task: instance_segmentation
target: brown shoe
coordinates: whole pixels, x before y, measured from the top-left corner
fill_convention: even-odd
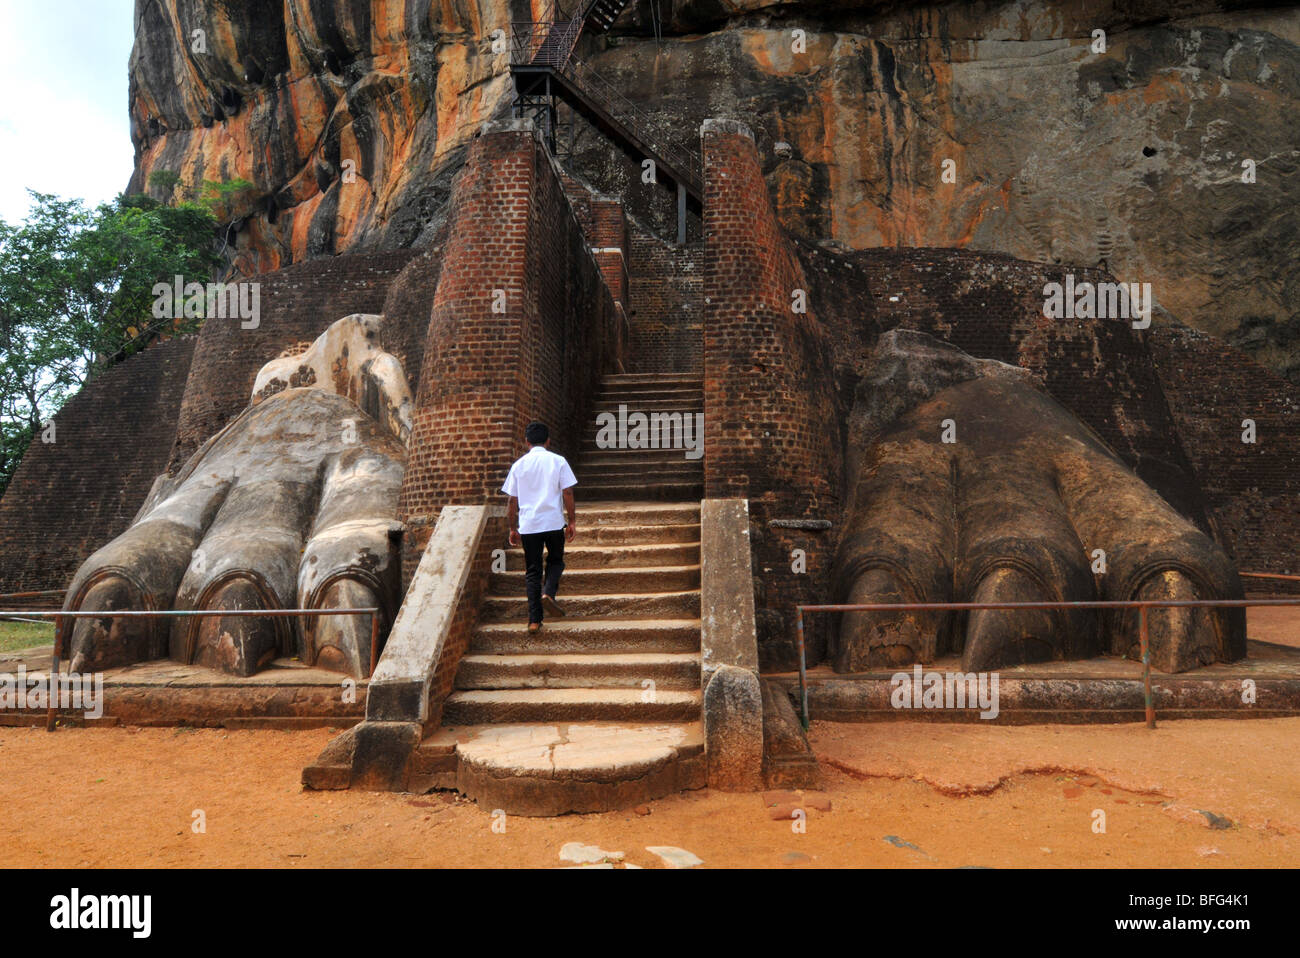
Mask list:
[[[528,625],[528,633],[536,633],[540,631],[542,627],[542,622],[530,622]]]
[[[543,593],[541,597],[542,604],[545,611],[557,617],[562,617],[566,614],[553,597]]]

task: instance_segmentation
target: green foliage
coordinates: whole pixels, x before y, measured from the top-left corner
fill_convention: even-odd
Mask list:
[[[136,352],[161,333],[189,332],[198,321],[153,318],[153,286],[179,274],[190,279],[208,279],[217,260],[212,248],[217,222],[208,208],[187,202],[171,208],[145,197],[124,197],[89,211],[82,202],[33,192],[34,206],[24,223],[15,226],[0,220],[0,443],[0,494],[4,490],[25,449],[46,422],[89,378]]]
[[[246,179],[236,178],[226,181],[203,180],[198,187],[181,183],[181,175],[174,171],[159,168],[151,172],[148,178],[149,186],[162,192],[167,200],[178,194],[182,201],[180,205],[203,208],[213,215],[219,223],[226,223],[248,213],[255,194],[255,184]],[[156,202],[144,196],[131,199]]]
[[[168,196],[172,194],[181,176],[173,171],[160,169],[154,171],[149,175],[148,182],[150,186],[158,189]]]
[[[219,222],[228,222],[248,212],[247,205],[251,198],[255,185],[242,177],[223,182],[204,180],[199,202],[206,207]]]

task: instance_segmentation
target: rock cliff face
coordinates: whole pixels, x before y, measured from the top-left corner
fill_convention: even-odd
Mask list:
[[[761,0],[632,3],[609,35],[584,37],[577,54],[621,91],[692,143],[701,119],[737,115],[755,129],[778,216],[792,233],[861,248],[884,245],[957,247],[1004,252],[1019,258],[1105,268],[1123,281],[1151,282],[1158,304],[1197,328],[1233,341],[1259,361],[1300,382],[1300,280],[1290,250],[1300,225],[1300,11],[1204,0],[942,3],[827,0],[777,4]],[[157,169],[177,172],[183,184],[243,177],[255,185],[234,201],[235,267],[245,274],[344,250],[425,244],[439,224],[452,178],[481,120],[509,112],[512,90],[505,47],[493,53],[492,32],[533,16],[522,0],[286,0],[281,4],[236,0],[138,0],[136,49],[131,62],[131,109],[138,162],[133,188],[144,189]],[[636,167],[580,122],[574,130],[574,169],[598,187],[620,193],[643,219],[667,225],[672,211],[667,195],[640,183]],[[1243,182],[1243,161],[1253,161],[1254,182]],[[1106,31],[1103,53],[1093,31]]]
[[[254,186],[232,196],[228,216],[238,226],[233,265],[243,275],[272,270],[306,258],[351,250],[421,245],[438,216],[467,143],[483,119],[509,108],[508,57],[493,55],[488,33],[512,19],[507,4],[499,0],[478,4],[470,0],[287,0],[136,0],[136,39],[130,66],[130,108],[137,159],[131,189],[171,195],[149,179],[158,170],[180,175],[179,190],[242,178]]]

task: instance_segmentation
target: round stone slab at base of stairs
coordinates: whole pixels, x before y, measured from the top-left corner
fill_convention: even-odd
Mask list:
[[[487,810],[526,816],[548,816],[616,810],[704,784],[702,734],[698,723],[649,725],[579,724],[490,725],[457,730],[457,789]]]

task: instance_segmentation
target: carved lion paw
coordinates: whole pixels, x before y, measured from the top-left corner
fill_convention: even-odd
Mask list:
[[[364,677],[370,670],[371,623],[368,615],[337,615],[301,618],[221,615],[162,619],[113,617],[113,611],[178,609],[378,608],[390,622],[398,599],[400,564],[391,533],[401,528],[395,517],[406,454],[402,440],[409,431],[410,393],[397,361],[378,346],[379,316],[350,316],[334,324],[305,353],[272,361],[257,377],[252,404],[201,448],[175,477],[160,477],[131,527],[84,562],[69,588],[65,609],[104,612],[104,617],[74,619],[68,651],[74,671],[101,669],[164,656],[241,675],[253,674],[278,655],[295,654],[304,662]]]
[[[851,420],[854,500],[835,566],[840,597],[844,603],[973,602],[1239,598],[1243,593],[1234,566],[1222,550],[1127,468],[1097,436],[1014,366],[974,358],[923,334],[899,330],[882,337]],[[963,670],[979,671],[1036,661],[1087,658],[1105,651],[1137,658],[1139,641],[1137,611],[1065,609],[952,612],[846,612],[832,661],[839,672],[924,662],[946,653],[961,653]],[[1168,608],[1148,611],[1150,649],[1154,668],[1176,673],[1246,654],[1243,609]]]

